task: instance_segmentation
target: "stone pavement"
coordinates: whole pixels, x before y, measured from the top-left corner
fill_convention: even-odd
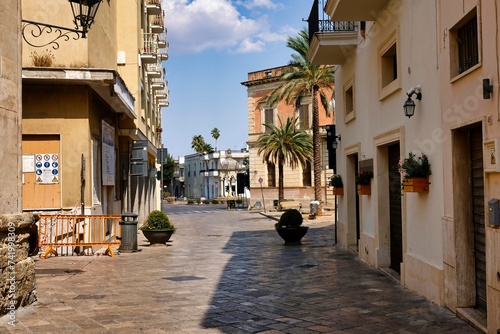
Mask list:
[[[172,333],[471,333],[480,333],[447,310],[406,289],[389,277],[333,244],[334,225],[325,219],[305,222],[310,228],[301,245],[285,246],[273,229],[274,220],[254,212],[218,210],[207,212],[171,211],[167,205],[166,210],[178,229],[166,247],[149,247],[142,234],[138,234],[140,252],[119,254],[112,258],[107,256],[53,257],[43,260],[36,259],[38,290],[38,302],[16,312],[16,326],[7,325],[7,317],[0,318],[0,333]]]

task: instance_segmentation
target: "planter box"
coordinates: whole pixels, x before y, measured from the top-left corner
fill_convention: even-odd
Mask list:
[[[333,194],[339,196],[343,196],[344,194],[344,188],[342,187],[334,187],[333,190]]]
[[[358,196],[359,195],[371,195],[371,186],[369,185],[357,185]]]
[[[429,190],[429,181],[428,177],[420,177],[418,178],[404,178],[402,183],[403,185],[403,191],[406,192],[415,192],[419,193],[424,192],[428,192]]]

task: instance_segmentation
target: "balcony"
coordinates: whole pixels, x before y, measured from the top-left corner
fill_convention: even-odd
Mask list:
[[[324,8],[327,15],[334,21],[375,21],[379,14],[386,6],[390,0],[327,0]]]
[[[157,63],[158,61],[158,45],[157,41],[158,39],[157,34],[148,33],[144,33],[143,36],[143,45],[141,51],[141,61],[144,63]]]
[[[153,91],[159,90],[163,90],[165,87],[165,80],[164,82],[163,78],[153,78],[150,82],[150,86]]]
[[[162,32],[163,33],[159,34],[158,41],[158,48],[161,49],[167,48],[168,44],[166,40],[166,34]]]
[[[146,67],[146,71],[148,78],[162,78],[163,68],[160,61],[159,60],[156,64],[152,63],[147,64]]]
[[[159,34],[163,32],[165,27],[164,24],[164,13],[162,12],[161,14],[155,15],[151,15],[149,16],[150,28],[150,32],[153,33],[157,33]]]
[[[169,107],[169,103],[168,100],[164,99],[163,100],[159,100],[157,105],[159,108],[168,107]]]
[[[152,15],[157,15],[162,13],[161,6],[161,0],[145,0],[145,8],[147,12],[147,14]]]
[[[160,49],[160,53],[159,56],[162,61],[164,61],[168,60],[169,56],[168,49],[169,44],[167,43],[166,47],[161,50]]]
[[[307,56],[311,63],[318,65],[341,65],[345,62],[347,58],[356,47],[358,43],[358,27],[356,22],[348,21],[332,21],[329,19],[319,19],[319,11],[318,0],[315,0],[308,20],[309,24],[309,40],[310,44]]]

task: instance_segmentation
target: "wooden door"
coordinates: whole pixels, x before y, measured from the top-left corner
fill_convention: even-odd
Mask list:
[[[389,185],[389,203],[390,225],[390,268],[400,274],[400,265],[403,260],[402,233],[402,220],[401,197],[401,177],[397,167],[400,159],[400,143],[388,146]]]
[[[476,291],[476,308],[486,313],[487,306],[486,285],[486,250],[485,239],[484,184],[483,151],[482,138],[482,131],[481,126],[470,130],[471,173],[472,221],[474,233],[474,249],[475,269]]]
[[[61,208],[60,147],[60,140],[59,135],[23,135],[22,145],[23,163],[23,177],[22,194],[23,210],[41,210],[54,209],[58,210]]]

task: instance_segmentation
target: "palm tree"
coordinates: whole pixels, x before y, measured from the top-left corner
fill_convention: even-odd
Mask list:
[[[288,117],[284,123],[280,120],[280,128],[273,124],[264,124],[270,131],[259,136],[257,140],[258,150],[258,154],[263,156],[263,162],[272,163],[278,166],[278,200],[281,202],[284,198],[284,164],[288,164],[292,169],[298,166],[299,162],[303,167],[312,158],[313,146],[311,137],[306,131],[298,129],[298,119]]]
[[[334,83],[334,68],[330,66],[326,66],[314,65],[308,60],[307,55],[309,47],[309,37],[307,29],[303,28],[299,33],[297,37],[289,37],[286,45],[297,53],[291,55],[292,59],[289,64],[292,68],[292,70],[283,74],[280,78],[280,85],[259,103],[272,106],[283,100],[288,104],[293,104],[297,110],[299,109],[304,98],[311,97],[313,109],[312,125],[313,139],[313,163],[314,185],[314,194],[315,200],[320,201],[322,197],[321,190],[321,159],[319,127],[319,108],[318,97],[325,111],[327,116],[330,116],[330,102],[333,95]]]
[[[220,132],[218,128],[214,128],[213,130],[212,128],[211,134],[212,136],[215,140],[215,151],[217,151],[217,140],[220,136]]]
[[[200,153],[206,151],[205,148],[206,144],[207,145],[202,135],[196,135],[192,137],[191,147],[196,151],[194,152]]]

